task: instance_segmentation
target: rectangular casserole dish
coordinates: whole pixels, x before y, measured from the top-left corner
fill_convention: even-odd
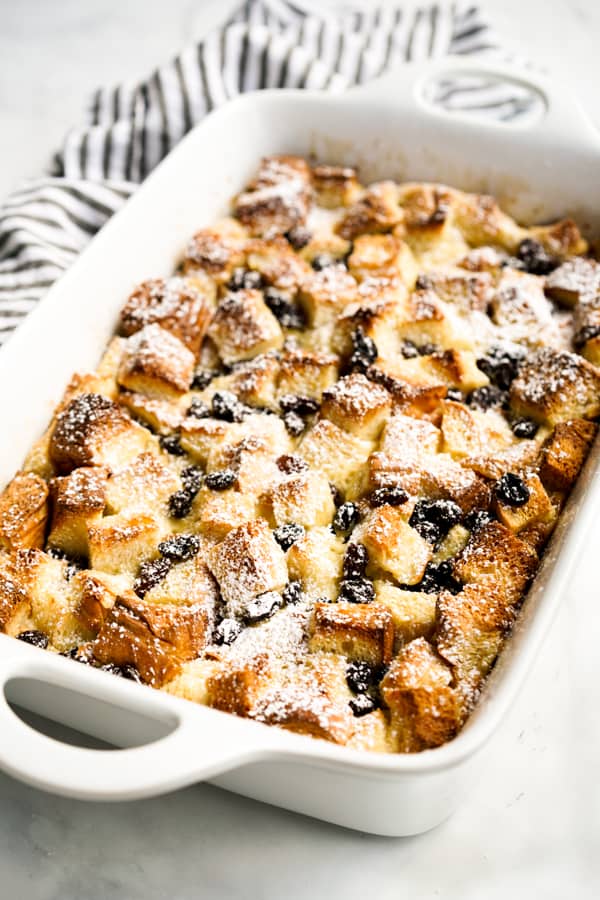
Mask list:
[[[574,102],[554,86],[503,67],[449,60],[406,68],[341,96],[295,91],[269,91],[243,96],[217,111],[189,135],[96,238],[0,354],[0,419],[7,437],[0,462],[0,481],[8,481],[47,422],[73,370],[93,369],[114,328],[121,305],[133,285],[146,277],[170,273],[190,233],[226,212],[231,196],[248,180],[261,156],[277,153],[309,155],[334,164],[358,164],[363,181],[381,179],[441,181],[465,190],[492,192],[508,212],[528,224],[570,214],[589,233],[600,233],[600,187],[596,187],[600,153],[600,138]],[[562,516],[516,626],[477,708],[458,737],[440,748],[409,755],[380,755],[350,750],[244,720],[118,679],[0,635],[0,769],[37,787],[81,799],[116,800],[149,796],[206,779],[235,792],[352,828],[384,835],[405,835],[426,831],[451,814],[475,777],[486,744],[516,694],[564,592],[600,495],[600,471],[595,447]],[[508,124],[479,121],[440,110],[427,100],[432,79],[483,72],[529,87],[538,99],[532,115]],[[9,701],[126,749],[101,751],[66,745],[34,731],[12,711]]]

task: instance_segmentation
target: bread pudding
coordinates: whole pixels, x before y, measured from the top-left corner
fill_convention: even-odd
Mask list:
[[[233,201],[230,216],[193,234],[174,274],[132,286],[113,338],[95,372],[74,375],[46,431],[0,497],[0,630],[29,644],[197,703],[356,749],[384,752],[414,752],[440,745],[455,736],[470,714],[517,616],[563,506],[593,443],[600,414],[600,268],[573,220],[522,228],[487,195],[468,194],[441,184],[381,182],[364,186],[353,168],[312,164],[296,156],[264,158],[254,178]]]

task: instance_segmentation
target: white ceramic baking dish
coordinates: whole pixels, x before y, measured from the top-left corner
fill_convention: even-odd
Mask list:
[[[493,192],[510,212],[525,221],[541,221],[569,213],[590,229],[600,231],[600,138],[570,97],[543,80],[496,67],[495,74],[532,87],[541,100],[534,115],[507,125],[481,122],[435,109],[427,100],[430,80],[456,71],[490,71],[490,67],[458,60],[405,68],[344,96],[284,91],[245,95],[214,113],[180,144],[58,283],[0,354],[0,419],[5,437],[0,466],[0,482],[7,482],[46,423],[73,370],[93,369],[115,325],[119,308],[133,285],[146,277],[170,272],[191,232],[226,211],[230,196],[249,178],[261,156],[281,152],[309,154],[333,163],[359,163],[363,179],[386,178],[444,181],[460,188]],[[55,656],[0,635],[0,769],[42,789],[83,799],[120,800],[153,795],[206,779],[239,793],[353,828],[388,836],[424,832],[451,814],[472,782],[485,745],[518,691],[552,617],[569,584],[569,576],[600,499],[600,473],[596,447],[564,513],[518,623],[476,711],[456,740],[440,748],[412,755],[370,755],[278,730],[189,703]],[[125,749],[95,750],[64,744],[34,730],[14,713],[7,700]]]

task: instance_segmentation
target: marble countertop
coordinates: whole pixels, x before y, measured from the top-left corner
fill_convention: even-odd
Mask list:
[[[385,900],[406,896],[412,900],[501,900],[534,896],[543,900],[592,900],[600,895],[600,687],[597,649],[600,644],[600,617],[592,535],[589,546],[527,684],[490,749],[487,770],[458,814],[427,835],[404,839],[377,838],[336,828],[201,785],[153,800],[117,805],[83,803],[44,795],[0,775],[0,897],[30,900],[191,900],[197,898],[272,900],[327,896],[334,900],[370,895]],[[88,92],[99,84],[139,75],[217,22],[234,1],[169,0],[168,9],[158,0],[60,0],[19,0],[19,4],[3,4],[0,34],[0,116],[4,134],[0,150],[0,195],[41,168],[66,127],[77,119]],[[486,5],[506,44],[549,69],[575,93],[599,124],[597,37],[600,33],[600,6],[593,0],[548,3],[501,0]]]

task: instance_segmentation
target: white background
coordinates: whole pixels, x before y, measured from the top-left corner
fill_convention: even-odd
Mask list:
[[[0,776],[0,898],[30,900],[191,900],[197,898],[267,900],[376,898],[380,900],[443,898],[449,900],[596,900],[600,895],[600,605],[597,541],[593,538],[527,685],[492,747],[486,772],[455,817],[427,835],[408,839],[382,839],[345,831],[201,786],[155,800],[115,806],[86,804],[49,797]],[[142,75],[215,24],[236,4],[230,0],[0,0],[0,197],[27,176],[38,174],[69,125],[77,122],[89,92],[98,85]],[[486,6],[506,46],[541,65],[572,90],[600,126],[599,55],[600,3],[594,0],[498,0]]]

